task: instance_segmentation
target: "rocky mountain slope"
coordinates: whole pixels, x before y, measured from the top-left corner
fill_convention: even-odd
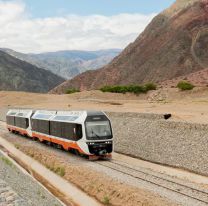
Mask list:
[[[4,52],[0,51],[0,90],[26,91],[33,92],[47,92],[64,81],[64,79],[46,70],[37,67],[26,62],[20,60]]]
[[[173,78],[175,79],[167,80],[165,81],[160,83],[160,86],[165,87],[176,87],[179,81],[186,81],[191,82],[194,86],[201,87],[208,87],[208,69],[203,69],[205,70],[202,70],[188,74],[189,75],[184,75],[179,77]]]
[[[51,93],[63,93],[68,87],[79,88],[82,90],[99,88],[104,85],[127,84],[138,84],[148,82],[154,82],[156,83],[175,78],[208,68],[207,54],[208,48],[208,0],[177,0],[172,6],[155,17],[152,21],[133,43],[132,43],[117,57],[109,64],[99,70],[86,72],[76,77],[70,81],[67,81],[56,88]]]
[[[2,50],[15,57],[32,64],[38,67],[43,68],[52,72],[66,79],[70,79],[79,74],[88,70],[94,70],[103,66],[107,64],[116,56],[122,51],[118,49],[114,49],[95,51],[78,51],[74,50],[68,51],[64,51],[52,52],[36,54],[26,54],[17,52],[10,49],[6,49],[2,48],[1,50]]]

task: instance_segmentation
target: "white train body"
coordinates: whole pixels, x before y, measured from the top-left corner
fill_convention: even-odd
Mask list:
[[[7,127],[9,131],[23,135],[31,137],[31,138],[40,140],[42,142],[50,142],[54,144],[58,145],[62,147],[66,150],[74,150],[84,155],[91,156],[101,156],[110,157],[113,150],[113,137],[111,124],[109,119],[106,114],[102,112],[90,111],[50,111],[40,110],[36,111],[28,110],[9,110],[7,114]]]

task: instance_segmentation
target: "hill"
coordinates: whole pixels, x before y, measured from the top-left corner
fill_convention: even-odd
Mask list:
[[[99,70],[86,72],[76,77],[70,81],[67,81],[53,90],[52,93],[63,93],[66,89],[71,87],[85,90],[96,89],[104,85],[129,84],[140,84],[148,82],[160,83],[161,82],[172,79],[208,68],[207,54],[208,48],[208,31],[207,27],[208,23],[208,0],[177,0],[172,6],[156,16],[139,37],[125,49],[122,53],[106,66]]]
[[[0,90],[15,91],[39,92],[47,92],[64,81],[64,79],[46,70],[39,68],[28,63],[20,60],[4,52],[0,51]]]
[[[52,72],[66,79],[70,79],[81,73],[86,71],[90,69],[90,70],[94,70],[103,66],[107,64],[116,56],[122,51],[118,49],[101,50],[97,51],[80,51],[76,50],[62,51],[44,53],[36,54],[26,54],[18,52],[15,51],[10,49],[2,48],[1,50],[21,60],[25,61],[34,65],[38,67],[43,68]]]

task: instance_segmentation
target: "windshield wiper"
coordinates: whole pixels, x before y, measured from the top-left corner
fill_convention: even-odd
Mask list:
[[[101,138],[97,133],[96,134],[92,128],[91,130],[92,134],[95,134],[96,137]]]

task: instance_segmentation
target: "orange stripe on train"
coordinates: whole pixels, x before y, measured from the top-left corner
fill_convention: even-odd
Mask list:
[[[69,150],[70,148],[78,150],[80,153],[85,154],[86,154],[79,146],[76,142],[66,142],[61,140],[55,139],[51,137],[46,136],[41,134],[35,133],[37,132],[32,132],[32,137],[38,138],[40,141],[44,141],[44,140],[54,143],[61,145],[65,150]]]
[[[10,126],[7,126],[7,128],[11,131],[16,131],[20,133],[22,135],[28,135],[29,136],[28,132],[27,131],[27,130],[14,127]]]

